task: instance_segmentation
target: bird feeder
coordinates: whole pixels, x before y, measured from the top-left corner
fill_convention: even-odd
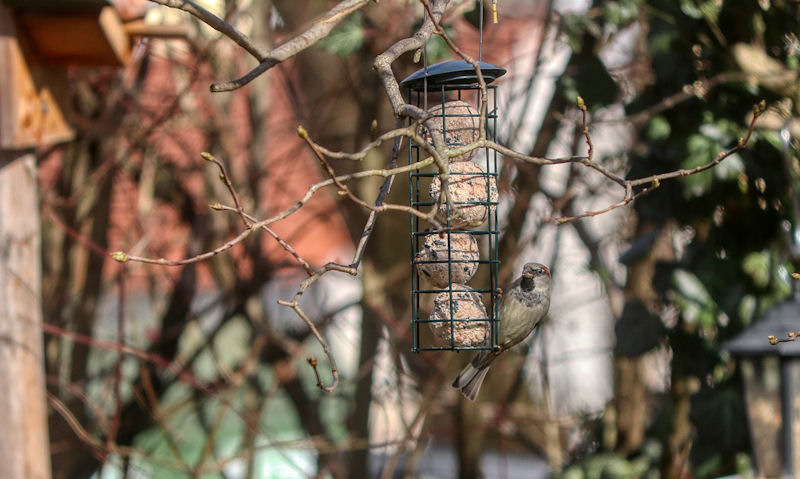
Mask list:
[[[497,182],[498,168],[496,151],[485,147],[463,151],[480,138],[481,93],[475,66],[463,60],[455,60],[424,67],[400,82],[407,90],[409,103],[427,111],[432,118],[416,131],[427,145],[409,142],[409,164],[414,164],[430,156],[425,148],[434,146],[434,137],[445,147],[439,151],[448,165],[447,195],[438,168],[434,165],[409,171],[409,205],[416,210],[427,211],[438,204],[435,222],[427,222],[415,214],[410,217],[412,284],[412,348],[414,352],[433,350],[475,350],[496,348],[498,333],[498,228],[497,213],[498,197]],[[484,133],[487,139],[496,140],[497,103],[496,87],[492,82],[505,73],[504,69],[485,62],[477,62],[487,87]]]
[[[722,345],[722,349],[726,350],[739,359],[742,373],[750,434],[758,476],[766,478],[790,478],[800,476],[800,404],[796,389],[800,383],[800,341],[790,341],[771,344],[767,337],[800,330],[800,294],[796,291],[793,297],[769,310],[763,318],[745,330],[738,336]]]

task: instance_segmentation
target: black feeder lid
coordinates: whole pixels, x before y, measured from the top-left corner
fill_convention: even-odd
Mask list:
[[[800,298],[795,296],[769,310],[764,317],[746,329],[733,339],[722,344],[721,349],[725,350],[736,356],[771,356],[794,357],[800,356],[800,338],[794,341],[782,342],[772,346],[767,337],[771,335],[785,338],[787,333],[800,330]]]
[[[423,90],[426,77],[428,89],[440,89],[443,85],[446,90],[462,88],[474,88],[478,86],[477,75],[473,66],[464,60],[451,60],[427,66],[427,76],[425,68],[418,70],[400,82],[401,86],[410,88],[417,91]],[[506,73],[506,69],[481,61],[478,63],[486,84],[492,83],[493,81]]]

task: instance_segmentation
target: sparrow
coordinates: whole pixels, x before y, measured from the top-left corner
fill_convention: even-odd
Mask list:
[[[468,399],[474,402],[490,366],[496,358],[528,337],[547,314],[549,309],[551,292],[551,273],[547,266],[537,263],[528,263],[523,266],[522,274],[504,290],[499,307],[498,326],[498,349],[480,351],[474,358],[460,373],[452,383],[452,387],[458,390]]]

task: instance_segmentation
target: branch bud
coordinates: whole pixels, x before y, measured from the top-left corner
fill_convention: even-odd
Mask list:
[[[577,99],[577,105],[579,109],[585,112],[587,109],[584,99],[580,96],[578,96]]]
[[[771,335],[769,335],[768,338],[770,344],[773,345],[777,345],[779,341],[778,340],[775,336]]]
[[[300,138],[305,140],[306,139],[308,138],[308,133],[306,129],[302,126],[300,124],[297,129],[297,133]]]
[[[209,208],[213,209],[214,210],[219,211],[223,210],[223,205],[217,202],[218,203],[212,203],[208,204]]]
[[[373,140],[376,137],[378,129],[378,124],[377,119],[373,119],[370,126],[370,135]]]
[[[209,161],[214,161],[215,159],[213,155],[211,153],[207,152],[201,152],[200,155],[204,160]]]
[[[121,263],[126,263],[129,259],[128,255],[125,252],[121,251],[115,251],[117,252],[112,252],[110,255],[113,259]]]

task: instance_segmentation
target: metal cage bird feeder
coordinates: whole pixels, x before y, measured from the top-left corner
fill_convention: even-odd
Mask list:
[[[449,172],[446,195],[437,168],[432,165],[409,171],[409,203],[412,208],[426,211],[438,203],[439,209],[435,223],[427,224],[416,215],[411,215],[410,225],[412,280],[412,351],[493,349],[497,346],[498,330],[498,228],[497,213],[498,197],[497,184],[498,168],[496,151],[487,147],[456,153],[451,151],[475,142],[479,137],[481,93],[475,68],[465,60],[454,60],[427,66],[404,79],[400,85],[406,88],[410,103],[428,111],[435,127],[420,126],[419,134],[431,146],[435,135],[441,135],[448,156]],[[486,120],[484,124],[486,138],[496,140],[497,106],[496,86],[489,84],[505,73],[505,69],[483,62],[477,62],[487,87]],[[411,141],[409,145],[409,164],[415,164],[429,156],[421,145]],[[425,331],[430,328],[432,337]]]

